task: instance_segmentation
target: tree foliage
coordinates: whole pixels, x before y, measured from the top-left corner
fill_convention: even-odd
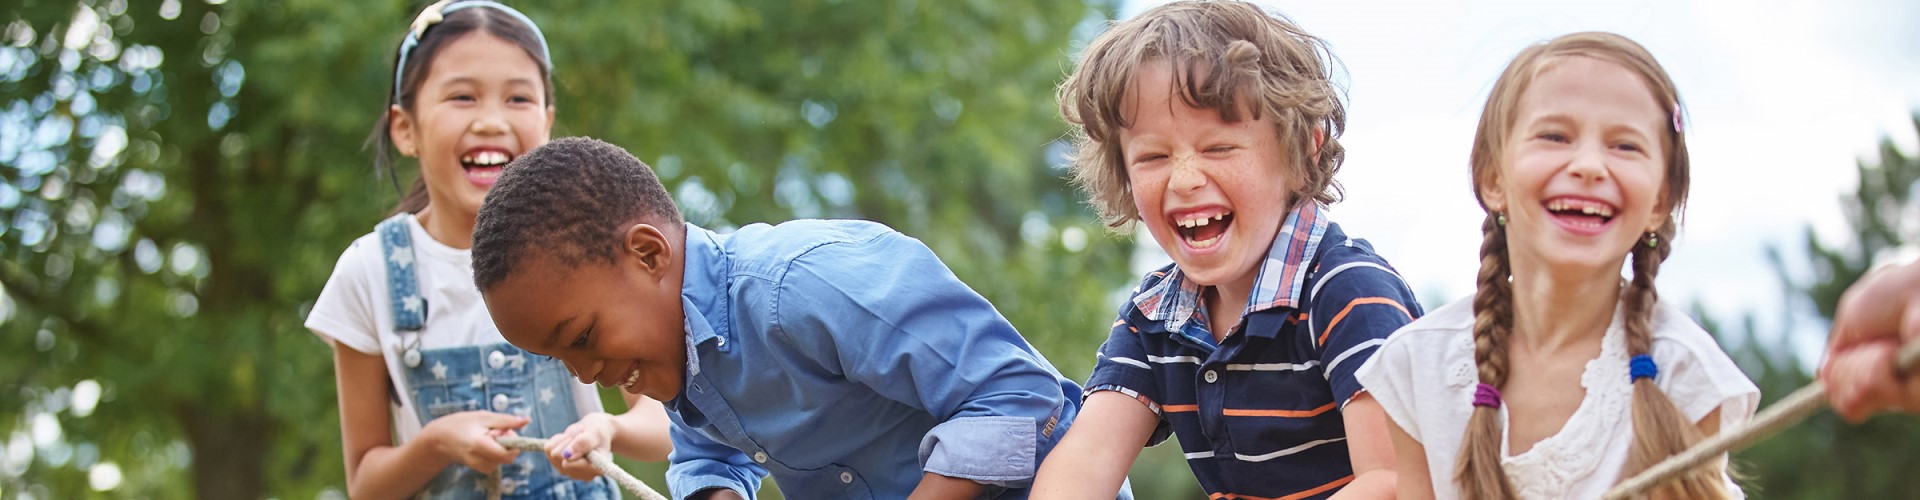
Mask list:
[[[307,497],[343,482],[329,350],[300,326],[339,253],[398,200],[394,185],[374,175],[362,142],[383,105],[394,46],[421,1],[23,0],[0,21],[0,322],[0,494],[214,498]],[[1106,2],[926,1],[518,1],[548,34],[556,62],[557,135],[592,135],[626,147],[657,168],[693,222],[717,228],[800,217],[856,217],[880,220],[928,242],[962,278],[986,295],[1071,377],[1084,378],[1114,308],[1112,292],[1127,286],[1128,243],[1107,235],[1056,169],[1063,145],[1050,89],[1067,71],[1072,44],[1113,9]],[[110,493],[90,490],[110,462],[122,480]]]
[[[1858,426],[1849,425],[1830,412],[1821,412],[1803,423],[1735,455],[1735,466],[1746,473],[1748,493],[1767,498],[1920,498],[1920,491],[1910,487],[1912,464],[1920,462],[1920,423],[1910,416],[1880,416]],[[1802,284],[1791,277],[1783,251],[1769,248],[1769,256],[1791,298],[1782,312],[1791,326],[1802,312],[1811,310],[1820,331],[1827,329],[1841,294],[1873,265],[1876,259],[1907,245],[1920,244],[1920,191],[1920,158],[1909,157],[1890,141],[1881,142],[1878,163],[1861,162],[1857,168],[1859,182],[1853,193],[1840,200],[1852,232],[1847,241],[1834,245],[1822,242],[1809,227],[1804,238],[1812,279]],[[1810,370],[1793,353],[1800,351],[1792,332],[1762,337],[1750,316],[1742,327],[1746,340],[1735,355],[1763,392],[1763,407],[1812,381]],[[1915,132],[1920,134],[1920,115],[1915,115]]]

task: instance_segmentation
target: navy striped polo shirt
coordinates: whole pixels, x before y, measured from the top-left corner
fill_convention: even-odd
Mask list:
[[[1187,280],[1176,264],[1148,274],[1122,309],[1101,349],[1086,392],[1117,391],[1139,400],[1161,418],[1147,445],[1157,445],[1173,434],[1201,485],[1214,499],[1325,498],[1354,479],[1340,408],[1362,389],[1354,374],[1391,333],[1423,313],[1403,279],[1363,240],[1350,239],[1325,217],[1325,207],[1309,201],[1292,211],[1268,252],[1238,330],[1216,343],[1208,326],[1200,286]]]

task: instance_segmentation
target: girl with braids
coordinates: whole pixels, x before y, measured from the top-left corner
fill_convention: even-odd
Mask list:
[[[337,379],[347,486],[352,498],[484,498],[489,484],[506,498],[613,498],[617,492],[586,460],[587,450],[612,450],[634,458],[662,461],[670,448],[662,404],[627,394],[630,410],[617,416],[605,413],[593,386],[573,380],[562,363],[520,350],[503,339],[473,283],[470,249],[479,205],[510,160],[549,141],[554,110],[548,48],[537,26],[516,10],[489,0],[435,2],[418,16],[400,43],[388,98],[373,137],[379,166],[385,168],[388,144],[419,162],[420,176],[393,216],[345,250],[304,325],[331,345]],[[515,433],[550,438],[545,458],[505,449],[494,437]]]
[[[1661,262],[1668,256],[1690,178],[1678,93],[1664,70],[1644,48],[1621,36],[1605,33],[1575,33],[1524,49],[1497,80],[1481,117],[1471,155],[1474,191],[1486,213],[1477,295],[1439,309],[1395,332],[1358,375],[1391,418],[1401,498],[1596,498],[1615,483],[1723,428],[1748,420],[1756,408],[1759,392],[1706,333],[1677,308],[1661,303],[1653,285]],[[1741,497],[1726,471],[1724,460],[1653,492],[1659,498]],[[1631,279],[1621,280],[1623,264],[1630,265]]]

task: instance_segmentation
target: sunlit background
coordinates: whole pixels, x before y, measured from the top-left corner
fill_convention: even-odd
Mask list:
[[[1674,79],[1685,102],[1693,184],[1678,244],[1658,279],[1665,300],[1703,303],[1709,312],[1729,319],[1753,312],[1770,327],[1784,319],[1768,312],[1788,302],[1766,255],[1767,246],[1777,246],[1797,261],[1806,251],[1798,245],[1809,227],[1824,241],[1843,245],[1850,236],[1839,200],[1855,188],[1855,161],[1878,162],[1880,141],[1890,139],[1910,156],[1916,149],[1912,108],[1920,103],[1920,3],[1894,0],[1823,2],[1707,0],[1667,1],[1512,1],[1261,2],[1327,41],[1346,68],[1350,102],[1347,161],[1338,178],[1349,197],[1332,214],[1351,234],[1368,239],[1396,266],[1430,308],[1472,294],[1483,214],[1472,196],[1466,160],[1480,110],[1497,74],[1524,46],[1576,31],[1611,31],[1646,45]],[[1135,268],[1155,268],[1167,261],[1149,239]],[[1807,362],[1817,362],[1820,331],[1796,340]],[[1128,15],[1165,2],[1128,2]],[[1788,267],[1796,277],[1810,273],[1803,265]]]

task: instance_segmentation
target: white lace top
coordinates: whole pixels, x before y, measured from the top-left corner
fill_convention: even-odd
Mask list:
[[[1357,373],[1360,380],[1398,426],[1424,447],[1433,487],[1438,499],[1454,499],[1462,496],[1452,477],[1478,381],[1473,356],[1471,296],[1438,309],[1397,331]],[[1631,441],[1631,390],[1623,324],[1618,311],[1604,336],[1600,355],[1587,363],[1580,382],[1587,394],[1561,430],[1518,455],[1511,455],[1503,433],[1502,466],[1521,498],[1597,498],[1619,481]],[[1722,430],[1751,419],[1759,402],[1759,391],[1720,348],[1713,338],[1681,312],[1662,303],[1651,318],[1654,338],[1650,353],[1660,369],[1656,382],[1690,421],[1697,421],[1719,408]],[[1728,477],[1728,491],[1738,498],[1744,494]],[[1506,407],[1501,408],[1502,429],[1506,429]]]

